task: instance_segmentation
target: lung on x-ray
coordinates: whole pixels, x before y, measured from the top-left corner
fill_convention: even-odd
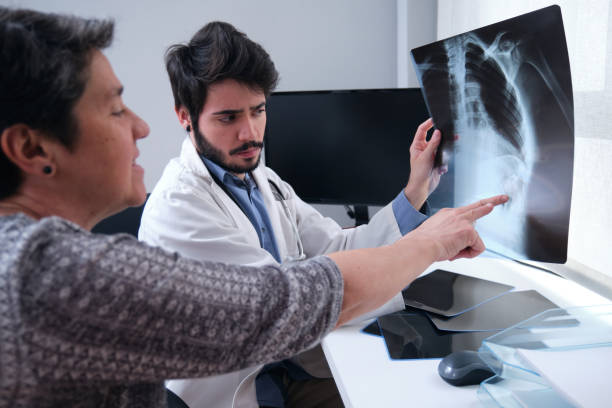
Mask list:
[[[562,263],[566,261],[573,170],[574,132],[573,97],[569,61],[560,7],[552,6],[411,50],[423,94],[436,127],[442,131],[443,139],[436,158],[437,165],[451,165],[454,173],[454,206],[460,206],[488,196],[505,193],[511,197],[509,202],[478,222],[477,227],[489,249],[511,258]]]

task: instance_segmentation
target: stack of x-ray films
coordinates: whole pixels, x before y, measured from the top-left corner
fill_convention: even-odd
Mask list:
[[[516,290],[511,286],[487,280],[443,270],[436,270],[415,280],[403,293],[407,310],[379,317],[377,322],[386,344],[391,359],[441,358],[455,351],[464,350],[478,350],[483,340],[530,317],[558,306],[534,290]]]
[[[479,399],[486,407],[599,407],[610,406],[609,391],[611,384],[609,370],[612,359],[612,304],[578,308],[554,309],[544,312],[484,340],[478,352],[497,375],[482,382],[478,392]]]

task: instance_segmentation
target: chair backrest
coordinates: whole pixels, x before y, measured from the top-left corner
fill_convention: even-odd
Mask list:
[[[111,234],[122,233],[127,233],[137,237],[141,218],[144,207],[144,204],[137,207],[130,207],[99,222],[91,231],[95,233]]]
[[[167,393],[167,408],[189,408],[189,406],[177,395],[169,389],[166,389]]]

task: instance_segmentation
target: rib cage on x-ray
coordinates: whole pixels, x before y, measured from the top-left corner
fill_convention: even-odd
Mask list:
[[[535,145],[529,123],[529,115],[523,111],[518,101],[521,96],[510,75],[512,59],[510,45],[501,41],[503,35],[499,34],[492,45],[483,44],[475,35],[471,34],[449,40],[423,71],[423,81],[427,83],[435,82],[438,90],[449,93],[446,98],[435,98],[435,100],[451,100],[451,108],[448,112],[449,123],[444,127],[445,132],[451,131],[459,136],[458,148],[470,149],[469,156],[475,159],[465,162],[459,161],[455,162],[456,194],[455,200],[459,205],[487,196],[506,192],[513,200],[503,210],[514,218],[511,232],[506,225],[506,243],[513,247],[519,246],[524,227],[525,199],[525,187],[528,183],[535,154]]]
[[[526,258],[528,241],[527,230],[534,225],[534,197],[539,200],[537,206],[550,202],[550,197],[535,197],[534,186],[540,186],[543,178],[538,164],[542,151],[549,155],[551,143],[549,132],[559,133],[559,140],[569,134],[569,148],[573,153],[573,103],[571,97],[571,80],[560,83],[535,36],[518,30],[489,27],[483,29],[460,35],[413,50],[415,64],[428,105],[436,125],[445,135],[439,160],[447,161],[452,154],[455,180],[454,205],[463,205],[490,195],[505,193],[511,197],[511,201],[478,223],[481,234],[494,238],[495,244],[488,246],[512,257]],[[565,187],[571,194],[571,181],[561,181],[558,195],[567,200],[566,231],[569,217],[569,197],[563,197]],[[565,131],[548,130],[562,122]],[[548,10],[549,14],[557,14],[560,22],[560,12]],[[560,36],[561,45],[565,47],[564,35]],[[569,75],[569,62],[561,60],[566,66]],[[549,221],[539,219],[538,225]],[[532,22],[524,26],[536,27]],[[455,134],[459,139],[453,142]]]
[[[459,100],[464,99],[465,103],[466,119],[469,125],[473,127],[482,127],[491,126],[502,136],[502,140],[506,142],[502,148],[508,154],[517,156],[524,162],[525,156],[523,151],[524,141],[520,131],[523,121],[523,116],[520,111],[514,86],[507,81],[504,73],[493,55],[487,55],[478,43],[468,42],[465,46],[465,53],[457,57],[464,59],[465,72],[464,81],[464,93],[457,95]],[[487,83],[488,87],[479,87],[482,83]]]

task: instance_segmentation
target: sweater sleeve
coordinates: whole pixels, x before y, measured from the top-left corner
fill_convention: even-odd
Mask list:
[[[38,380],[74,382],[97,379],[103,382],[134,382],[207,376],[289,357],[311,346],[335,326],[341,309],[343,289],[342,277],[336,265],[327,257],[317,257],[305,262],[258,268],[221,263],[194,261],[160,249],[148,246],[127,235],[104,236],[88,233],[60,219],[50,218],[37,223],[37,229],[30,234],[20,257],[20,309],[25,345]]]

